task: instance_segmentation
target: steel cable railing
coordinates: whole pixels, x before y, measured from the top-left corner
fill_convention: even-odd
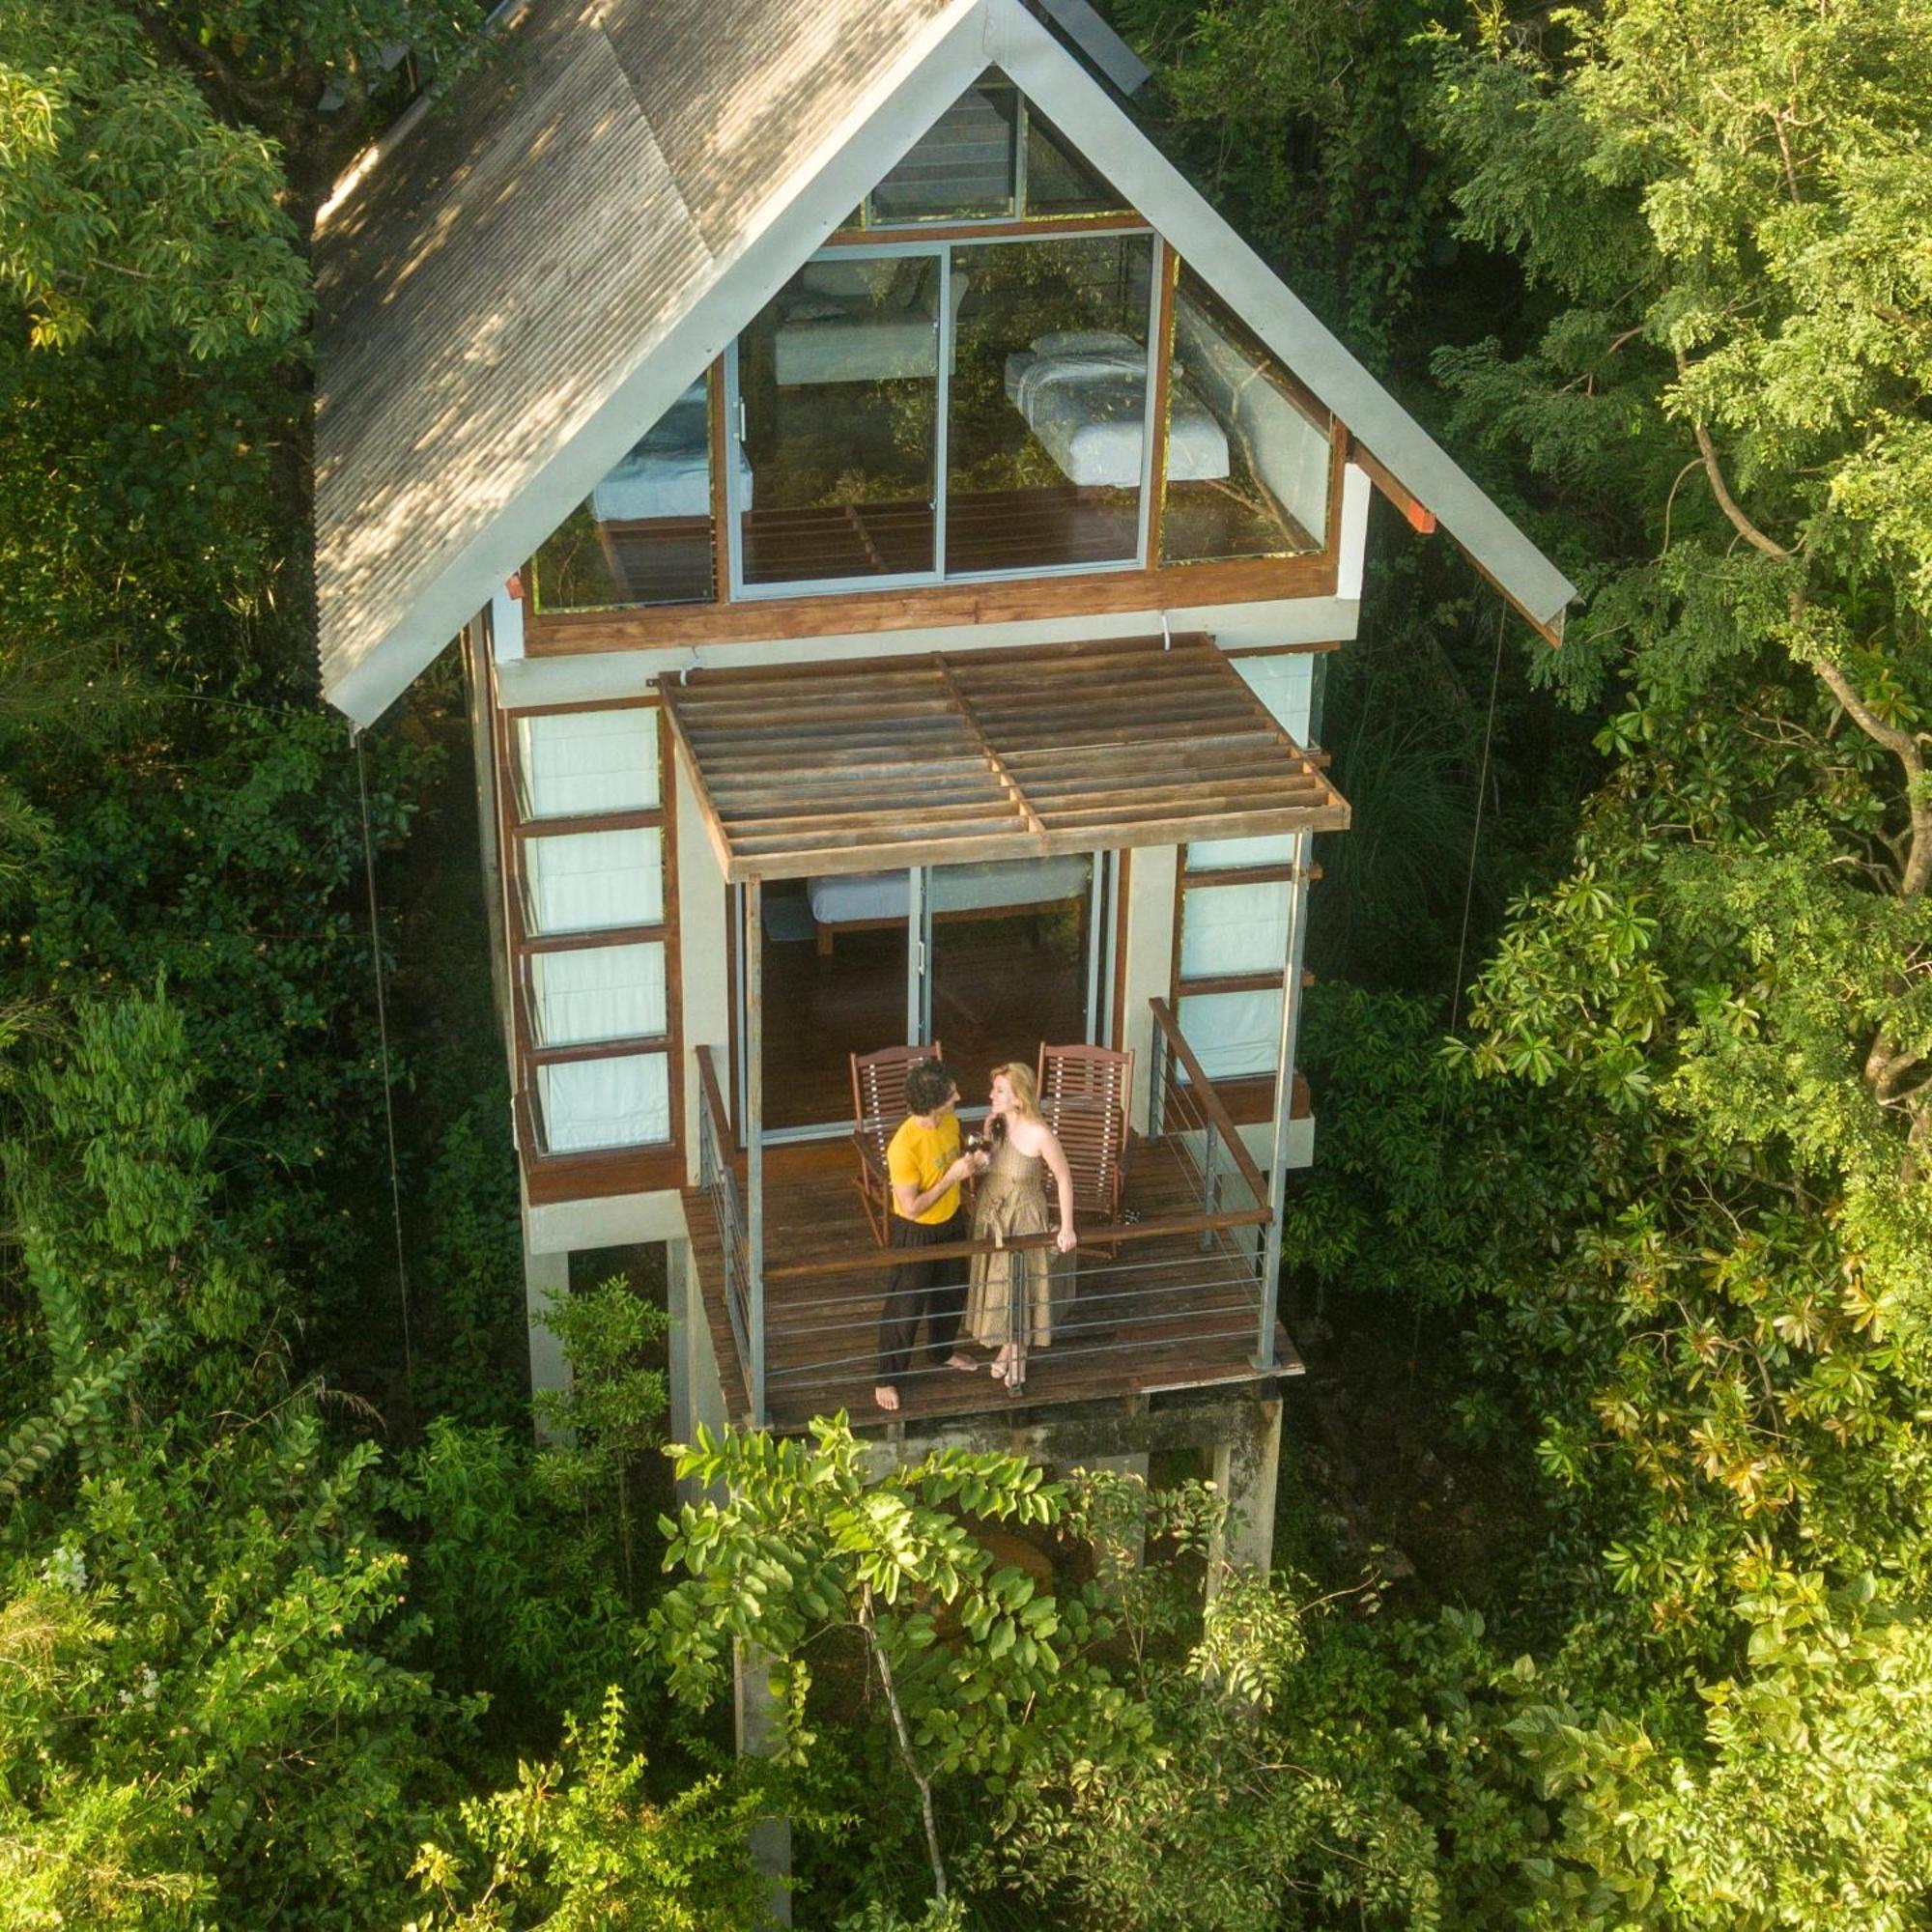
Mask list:
[[[695,1049],[700,1076],[699,1135],[700,1181],[712,1208],[723,1261],[726,1310],[742,1365],[753,1360],[751,1346],[751,1272],[749,1233],[734,1164],[735,1143],[725,1112],[716,1064],[717,1048],[705,1044]],[[756,1394],[748,1387],[748,1396],[755,1403]]]

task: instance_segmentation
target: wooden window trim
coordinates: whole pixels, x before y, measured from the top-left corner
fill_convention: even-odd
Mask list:
[[[1136,566],[1004,579],[958,580],[910,588],[807,594],[705,605],[638,607],[631,610],[548,613],[526,621],[526,655],[530,659],[826,637],[1029,621],[1063,615],[1078,616],[1333,596],[1337,581],[1338,489],[1331,485],[1330,531],[1326,549],[1298,555],[1163,564],[1152,571]]]
[[[499,838],[505,931],[510,956],[510,1024],[513,1068],[513,1112],[527,1198],[538,1204],[681,1187],[686,1178],[684,1132],[685,1077],[680,1047],[682,1002],[674,766],[669,732],[657,733],[661,806],[646,810],[547,820],[524,819],[522,781],[516,754],[516,721],[521,717],[658,707],[654,696],[505,707],[492,664],[488,670]],[[531,937],[525,930],[521,855],[524,838],[568,832],[661,829],[665,919],[656,924]],[[529,958],[539,952],[559,952],[627,943],[659,943],[665,948],[667,1031],[660,1036],[547,1049],[536,1044],[529,1004]],[[669,1135],[666,1141],[626,1148],[552,1154],[545,1146],[535,1077],[538,1066],[641,1053],[663,1053],[668,1064],[668,1094]]]
[[[639,809],[610,813],[597,813],[519,820],[512,829],[519,840],[554,837],[664,828],[668,819],[667,810],[659,807]]]
[[[618,945],[659,943],[669,946],[675,938],[675,923],[668,920],[656,924],[611,927],[582,932],[522,938],[520,949],[526,955],[561,952]]]
[[[982,220],[902,222],[864,228],[840,228],[827,238],[824,248],[877,247],[900,244],[969,242],[985,241],[1078,239],[1091,235],[1122,232],[1153,232],[1151,222],[1137,211],[1129,210],[1081,215],[1065,213],[1034,217],[998,216]]]
[[[532,1066],[567,1065],[628,1057],[668,1056],[673,1046],[669,1033],[662,1034],[602,1041],[589,1041],[551,1047],[533,1046],[529,1058]],[[667,1145],[670,1143],[652,1143],[647,1145]]]
[[[1198,889],[1206,890],[1262,884],[1292,883],[1298,877],[1298,869],[1292,862],[1265,864],[1248,867],[1230,867],[1191,869],[1182,865],[1180,883],[1182,891]]]
[[[1159,298],[1152,348],[1154,357],[1152,409],[1151,414],[1151,461],[1148,490],[1146,569],[1151,575],[1162,569],[1162,537],[1167,481],[1168,440],[1176,297],[1179,272],[1179,256],[1165,239],[1156,236],[1155,271],[1159,279]]]
[[[1273,972],[1206,976],[1192,979],[1177,978],[1175,991],[1176,1002],[1185,998],[1278,990],[1283,982],[1283,972]]]

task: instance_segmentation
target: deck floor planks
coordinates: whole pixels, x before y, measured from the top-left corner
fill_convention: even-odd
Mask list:
[[[1229,1236],[1205,1266],[1197,1236],[1176,1236],[1124,1244],[1114,1259],[1149,1264],[1129,1276],[1107,1276],[1108,1258],[1094,1258],[1064,1321],[1060,1343],[1031,1354],[1024,1388],[1010,1395],[983,1371],[970,1375],[947,1369],[924,1344],[899,1387],[904,1420],[954,1417],[1263,1379],[1252,1364],[1258,1308]],[[859,1426],[883,1420],[872,1400],[877,1322],[885,1282],[883,1270],[769,1281],[766,1300],[767,1385],[772,1426],[781,1433],[800,1432],[812,1417],[844,1409]],[[767,1265],[828,1261],[875,1251],[849,1179],[851,1155],[837,1146],[772,1151],[766,1157]],[[687,1216],[707,1319],[732,1419],[743,1420],[748,1409],[745,1378],[724,1303],[722,1252],[709,1199],[696,1189],[686,1192]],[[1148,1220],[1199,1211],[1198,1179],[1172,1142],[1140,1142],[1127,1170],[1126,1205]],[[1300,1372],[1293,1346],[1277,1324],[1277,1374]],[[1085,1320],[1098,1322],[1091,1333],[1075,1332]]]

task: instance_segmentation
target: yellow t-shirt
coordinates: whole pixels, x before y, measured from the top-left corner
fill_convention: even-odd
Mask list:
[[[923,1126],[917,1117],[908,1117],[896,1130],[888,1148],[889,1178],[895,1189],[906,1185],[923,1194],[961,1153],[961,1137],[957,1117],[948,1112],[931,1127]],[[894,1199],[893,1213],[924,1225],[940,1225],[951,1219],[960,1207],[959,1188],[955,1184],[941,1195],[921,1214],[907,1218]]]

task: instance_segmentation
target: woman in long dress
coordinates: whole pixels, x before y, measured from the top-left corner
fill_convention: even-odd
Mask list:
[[[1074,1249],[1073,1189],[1064,1151],[1039,1112],[1033,1069],[1014,1062],[992,1070],[988,1123],[994,1152],[980,1181],[974,1215],[974,1239],[1005,1242],[1015,1236],[1055,1234],[1054,1247],[1063,1255]],[[1008,1248],[973,1260],[965,1324],[974,1341],[996,1350],[993,1377],[1014,1390],[1023,1383],[1027,1349],[1048,1347],[1052,1333],[1052,1255],[1043,1244],[1018,1250]],[[1048,1170],[1054,1177],[1061,1218],[1056,1232],[1043,1183]]]

